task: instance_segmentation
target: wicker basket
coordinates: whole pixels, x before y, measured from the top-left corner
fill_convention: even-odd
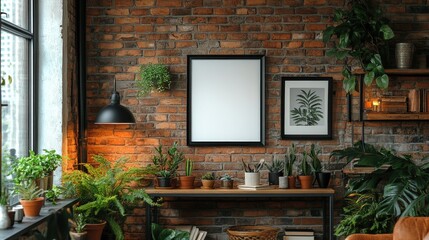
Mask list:
[[[227,232],[230,240],[277,240],[277,235],[280,229],[266,226],[234,226],[227,229]]]

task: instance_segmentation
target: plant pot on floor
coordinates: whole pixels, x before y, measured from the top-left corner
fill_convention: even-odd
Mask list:
[[[298,176],[298,178],[301,184],[301,188],[304,189],[311,189],[312,187],[313,180],[313,176],[309,175],[311,176],[305,175],[301,175],[303,176]]]
[[[43,197],[39,197],[33,200],[25,200],[21,199],[20,202],[23,207],[25,217],[36,217],[40,215],[40,212],[42,207],[44,203],[44,199]]]
[[[192,189],[194,188],[194,184],[195,176],[180,176],[179,179],[180,183],[179,188],[184,189]]]
[[[106,224],[106,221],[104,221],[100,223],[88,224],[85,225],[85,230],[87,233],[87,240],[100,240],[102,235],[102,233]]]
[[[330,180],[331,176],[331,173],[329,172],[316,172],[316,180],[320,188],[327,188],[329,185]]]
[[[71,240],[84,240],[88,239],[87,236],[87,232],[85,231],[86,232],[81,232],[79,233],[70,231],[69,233]]]

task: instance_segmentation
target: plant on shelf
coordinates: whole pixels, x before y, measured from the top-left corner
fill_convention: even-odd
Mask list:
[[[315,178],[317,182],[319,187],[324,188],[328,187],[331,175],[331,173],[324,170],[321,162],[319,156],[321,153],[321,148],[316,146],[315,144],[311,144],[310,152],[309,152],[308,156],[310,157],[311,161],[311,166],[315,176]]]
[[[311,168],[311,166],[308,161],[308,156],[307,152],[304,151],[303,154],[300,165],[301,165],[300,173],[298,177],[299,180],[301,184],[301,188],[304,189],[310,189],[312,185],[313,177],[313,172]]]
[[[256,186],[260,185],[260,171],[264,166],[265,161],[266,160],[262,159],[256,164],[246,164],[243,159],[242,162],[245,173],[244,177],[245,181],[244,185],[247,186]]]
[[[194,184],[195,176],[192,176],[193,165],[193,161],[189,159],[188,158],[185,162],[185,176],[179,176],[180,184],[180,188],[185,189],[192,189],[194,188]]]
[[[283,176],[284,162],[285,161],[279,160],[273,160],[273,161],[271,164],[265,163],[265,165],[269,172],[268,178],[270,186],[271,185],[279,185],[279,177],[282,176]]]
[[[221,182],[221,188],[228,189],[232,189],[233,187],[233,181],[232,177],[227,174],[222,175],[220,178],[219,178]]]
[[[19,158],[12,164],[11,169],[11,173],[13,177],[15,183],[18,184],[23,181],[29,180],[33,181],[37,181],[42,188],[46,190],[52,186],[52,173],[55,169],[61,165],[62,160],[62,156],[56,153],[55,150],[48,150],[44,149],[44,154],[37,154],[33,151],[29,150],[29,156]]]
[[[0,203],[0,229],[6,229],[12,226],[12,222],[10,218],[9,219],[8,211],[9,195],[7,189],[4,187],[1,188]]]
[[[343,87],[348,94],[355,90],[357,78],[352,73],[350,60],[355,59],[358,61],[365,72],[364,81],[366,85],[369,85],[375,80],[378,87],[382,89],[387,89],[389,82],[389,78],[384,69],[381,55],[388,52],[388,41],[394,37],[394,33],[388,24],[389,21],[383,16],[383,12],[379,7],[371,6],[367,0],[349,0],[347,9],[336,9],[334,13],[333,20],[335,25],[327,27],[323,33],[323,40],[326,44],[335,35],[337,40],[334,44],[334,47],[327,52],[328,55],[344,61],[344,67],[342,73],[344,78],[343,83]]]
[[[190,235],[190,233],[185,231],[163,228],[159,225],[155,223],[152,223],[151,227],[152,239],[155,240],[182,240],[189,239]]]
[[[202,183],[202,188],[205,189],[213,189],[214,187],[215,181],[215,177],[214,173],[210,172],[211,173],[205,173],[202,177],[201,179]]]
[[[52,202],[53,205],[56,205],[56,201],[60,198],[60,196],[63,192],[62,188],[57,186],[53,186],[52,189],[46,191],[45,196],[48,201]]]
[[[141,66],[139,74],[140,78],[136,80],[136,84],[138,89],[138,96],[144,96],[148,95],[151,91],[156,90],[154,91],[162,92],[170,88],[171,81],[171,77],[168,70],[167,66],[160,64],[149,64]]]
[[[365,209],[368,213],[348,209],[344,207],[344,216],[336,228],[336,235],[347,235],[364,231],[367,233],[387,233],[392,231],[392,226],[399,217],[410,216],[429,216],[429,210],[427,207],[429,204],[429,162],[426,160],[418,161],[414,160],[408,155],[398,155],[394,151],[381,147],[376,147],[370,144],[365,144],[361,142],[357,142],[353,146],[340,150],[336,150],[331,153],[331,157],[335,158],[339,161],[343,159],[348,163],[353,161],[362,166],[373,167],[376,171],[348,180],[346,191],[346,199],[351,201],[355,204],[361,204],[359,196],[371,196],[371,200],[367,201],[374,205]],[[372,226],[367,226],[360,229],[364,222],[368,223],[372,223]],[[388,222],[393,224],[386,224]],[[355,224],[350,226],[351,223]]]
[[[265,160],[263,159],[261,159],[257,164],[245,163],[243,159],[242,161],[243,167],[245,172],[252,173],[259,173],[259,172],[264,166]]]
[[[24,180],[19,183],[15,184],[13,192],[19,195],[20,199],[20,202],[23,207],[24,212],[25,216],[30,217],[34,217],[39,216],[40,211],[44,203],[44,198],[40,196],[44,193],[44,190],[39,188],[34,181],[28,180]]]
[[[165,155],[163,151],[163,146],[155,147],[156,155],[152,157],[152,161],[157,170],[156,174],[158,183],[158,187],[175,187],[171,185],[172,179],[176,177],[177,170],[179,166],[184,160],[184,153],[178,150],[177,142],[174,142],[172,147],[168,149]]]
[[[292,143],[291,147],[288,148],[287,153],[285,157],[284,168],[284,175],[288,177],[288,187],[292,189],[296,188],[295,187],[296,178],[295,177],[293,174],[293,168],[296,161],[297,160],[296,149],[295,145]]]
[[[88,236],[93,233],[89,230],[93,223],[98,224],[108,221],[109,229],[116,237],[116,239],[124,239],[123,231],[121,227],[125,220],[125,214],[143,202],[150,205],[154,205],[158,206],[159,202],[154,202],[146,192],[144,188],[136,188],[132,186],[132,183],[140,180],[154,173],[157,170],[150,166],[144,167],[127,167],[127,158],[122,157],[110,163],[105,157],[98,155],[92,156],[96,167],[90,164],[84,164],[86,172],[78,170],[63,173],[63,183],[74,187],[74,191],[67,191],[70,193],[75,192],[80,204],[75,210],[79,213],[83,213],[87,220],[87,226]]]

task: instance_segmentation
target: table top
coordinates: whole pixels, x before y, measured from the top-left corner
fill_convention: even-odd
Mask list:
[[[144,190],[150,195],[153,196],[170,196],[197,197],[199,196],[204,197],[208,196],[217,197],[215,196],[224,197],[237,197],[241,196],[246,197],[250,196],[261,197],[277,197],[298,196],[302,197],[309,196],[307,197],[318,196],[332,196],[335,192],[333,189],[329,188],[296,189],[280,189],[276,188],[264,189],[253,190],[237,189],[224,189],[220,188],[212,189],[203,189],[199,188],[191,189],[182,189],[176,188],[172,189],[158,188],[148,188]]]

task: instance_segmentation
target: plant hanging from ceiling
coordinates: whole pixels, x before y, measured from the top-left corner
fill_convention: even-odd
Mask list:
[[[330,26],[325,29],[323,33],[323,40],[325,43],[330,41],[334,35],[337,40],[334,44],[334,47],[327,52],[327,56],[331,56],[344,61],[344,67],[342,73],[344,77],[343,83],[343,87],[347,93],[354,91],[356,86],[356,76],[352,74],[351,67],[353,59],[357,60],[365,72],[364,81],[366,85],[369,85],[375,80],[378,87],[382,89],[387,89],[389,82],[389,78],[385,71],[381,56],[388,53],[388,41],[394,37],[394,33],[388,24],[388,19],[383,16],[383,11],[378,7],[370,6],[367,0],[349,0],[347,9],[336,9],[333,18],[334,26]]]

